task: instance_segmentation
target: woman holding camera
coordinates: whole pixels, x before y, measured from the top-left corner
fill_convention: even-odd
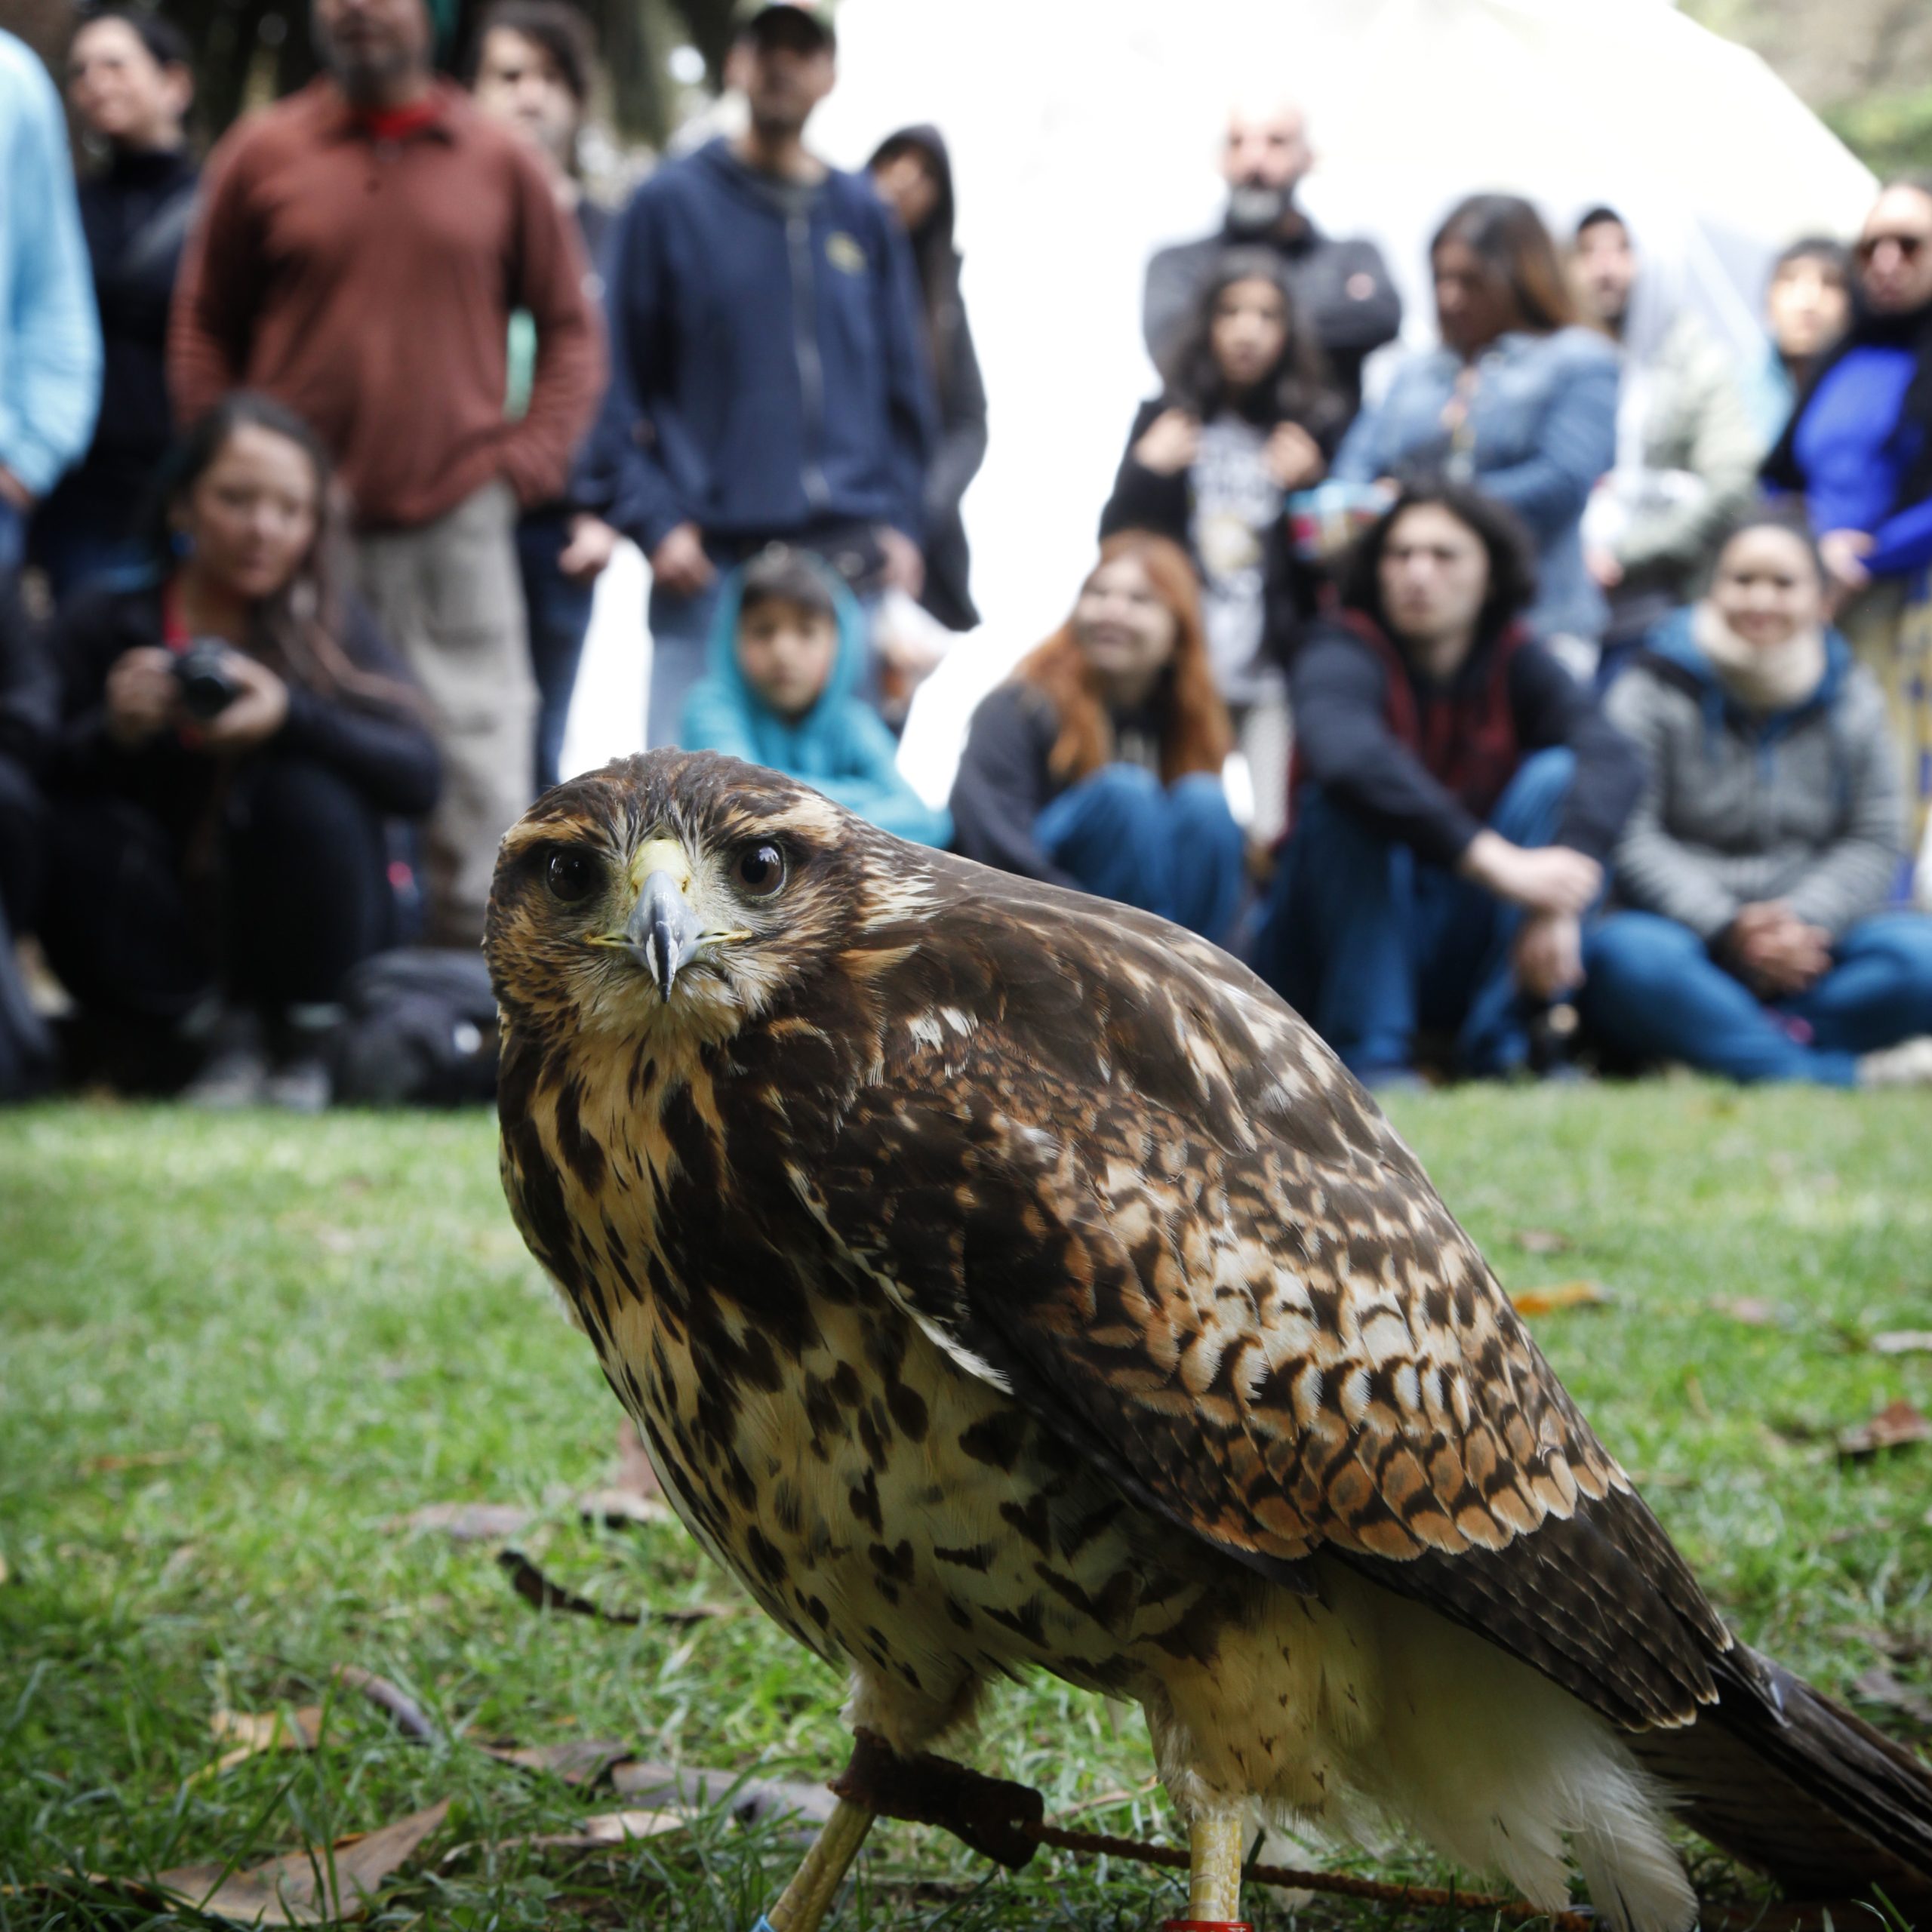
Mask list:
[[[423,816],[438,793],[438,756],[406,674],[339,583],[340,534],[325,455],[300,419],[267,398],[238,392],[218,405],[178,445],[164,466],[149,542],[155,568],[142,587],[83,595],[63,615],[57,640],[63,720],[51,777],[48,886],[40,927],[48,958],[105,1044],[108,1074],[149,1084],[201,1069],[193,1091],[208,1101],[320,1106],[328,1097],[319,1049],[345,974],[397,937],[386,821]]]

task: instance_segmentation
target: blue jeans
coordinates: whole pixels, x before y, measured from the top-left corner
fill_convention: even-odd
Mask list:
[[[1932,917],[1906,912],[1876,915],[1850,928],[1835,945],[1832,968],[1797,998],[1766,1004],[1716,961],[1690,928],[1655,914],[1628,911],[1608,916],[1585,934],[1586,981],[1579,1003],[1586,1023],[1607,1043],[1641,1060],[1673,1060],[1741,1081],[1780,1080],[1844,1086],[1855,1084],[1857,1057],[1932,1031]]]
[[[1168,918],[1217,943],[1224,940],[1238,909],[1243,884],[1243,841],[1217,775],[1193,774],[1164,787],[1156,776],[1137,766],[1115,763],[1105,767],[1053,799],[1035,819],[1035,838],[1043,852],[1091,893]]]
[[[9,503],[0,499],[0,578],[4,578],[18,570],[23,559],[26,523],[19,511]]]
[[[1310,787],[1297,801],[1297,818],[1256,944],[1256,969],[1306,1017],[1357,1076],[1371,1080],[1407,1072],[1419,1029],[1452,1035],[1459,1070],[1481,1077],[1508,1073],[1527,1060],[1527,1014],[1513,980],[1510,952],[1523,912],[1389,838],[1324,792]],[[1574,768],[1574,754],[1560,747],[1534,754],[1521,764],[1490,816],[1489,827],[1518,847],[1542,848],[1553,841]]]
[[[568,578],[558,568],[557,560],[568,539],[571,511],[548,508],[521,517],[516,528],[517,553],[527,617],[530,660],[540,698],[536,732],[536,786],[540,793],[556,784],[570,705],[591,615],[594,593],[592,581]]]

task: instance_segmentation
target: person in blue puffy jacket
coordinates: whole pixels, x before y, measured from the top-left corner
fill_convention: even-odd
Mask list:
[[[710,640],[708,673],[688,694],[678,740],[684,749],[713,750],[780,771],[809,785],[888,832],[923,844],[945,845],[952,830],[947,813],[926,805],[897,768],[897,742],[875,712],[857,694],[867,647],[862,611],[836,572],[807,552],[774,543],[723,582]]]

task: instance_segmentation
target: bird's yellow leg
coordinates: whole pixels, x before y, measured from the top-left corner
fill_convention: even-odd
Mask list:
[[[839,1887],[877,1815],[869,1808],[841,1799],[779,1900],[753,1929],[753,1932],[817,1932],[833,1903]]]
[[[1190,1821],[1189,1912],[1186,1921],[1169,1921],[1169,1927],[1233,1928],[1241,1923],[1238,1918],[1247,1821],[1245,1807],[1238,1804],[1204,1807]]]

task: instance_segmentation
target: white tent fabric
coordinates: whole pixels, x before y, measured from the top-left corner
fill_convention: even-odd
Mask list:
[[[1655,0],[846,0],[839,11],[840,84],[814,125],[814,143],[837,164],[857,167],[884,134],[914,120],[939,124],[953,148],[967,300],[991,398],[991,451],[965,505],[983,628],[958,647],[919,695],[901,761],[923,792],[943,800],[972,704],[1063,616],[1092,551],[1094,528],[1134,408],[1154,382],[1139,340],[1139,297],[1146,257],[1161,242],[1206,232],[1220,210],[1215,149],[1230,100],[1293,96],[1307,107],[1318,162],[1303,192],[1311,212],[1334,231],[1373,235],[1404,288],[1411,340],[1430,339],[1426,238],[1454,200],[1479,189],[1527,194],[1559,225],[1598,201],[1621,209],[1647,253],[1745,353],[1751,353],[1767,260],[1796,234],[1853,232],[1872,193],[1872,177],[1758,59]],[[635,746],[635,571],[603,595],[568,751],[585,763]]]

